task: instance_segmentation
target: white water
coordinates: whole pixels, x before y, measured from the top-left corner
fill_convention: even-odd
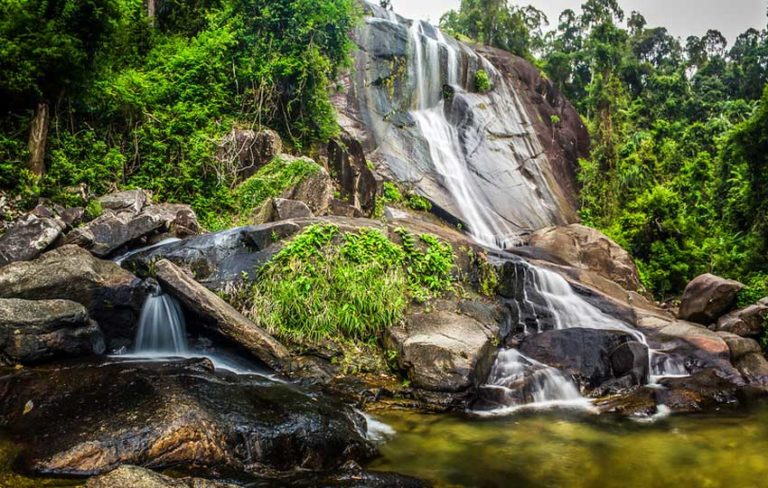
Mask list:
[[[129,251],[121,255],[113,260],[117,265],[122,265],[123,262],[130,257],[144,251],[157,248],[180,241],[181,239],[173,237],[162,240],[152,245],[147,246]]]
[[[134,355],[156,355],[160,354],[169,355],[186,353],[188,349],[184,316],[180,306],[174,298],[164,293],[158,286],[147,298],[142,309],[134,347]]]

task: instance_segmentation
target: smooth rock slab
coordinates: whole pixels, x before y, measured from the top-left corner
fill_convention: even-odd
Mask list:
[[[172,478],[138,466],[124,465],[106,474],[89,479],[85,486],[89,488],[236,488],[238,485],[196,478],[184,478],[180,479]]]
[[[364,438],[365,420],[361,415],[331,397],[301,390],[291,384],[277,383],[258,376],[214,375],[210,362],[201,359],[166,363],[115,362],[85,363],[30,369],[0,378],[0,424],[22,448],[18,465],[23,471],[36,474],[90,476],[108,472],[125,463],[160,470],[169,468],[215,478],[229,474],[305,470],[333,470],[350,460],[362,461],[373,455],[374,447]]]
[[[30,364],[55,357],[68,356],[81,356],[104,353],[105,347],[103,334],[97,324],[90,319],[87,310],[80,304],[66,300],[49,300],[35,301],[16,299],[0,299],[0,362]]]

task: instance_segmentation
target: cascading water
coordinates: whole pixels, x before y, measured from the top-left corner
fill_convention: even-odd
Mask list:
[[[187,353],[186,327],[183,312],[177,301],[172,296],[163,293],[158,285],[147,298],[142,308],[139,325],[135,341],[134,354],[139,355],[183,354]]]

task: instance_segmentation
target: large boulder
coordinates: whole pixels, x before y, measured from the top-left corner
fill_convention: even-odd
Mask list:
[[[339,138],[330,141],[327,149],[328,157],[328,164],[331,174],[339,183],[342,199],[347,202],[353,207],[368,215],[372,213],[374,209],[378,186],[376,177],[368,166],[364,151],[360,142],[343,133]]]
[[[573,224],[566,226],[545,228],[532,233],[530,240],[530,246],[541,250],[549,254],[568,266],[593,271],[631,291],[636,291],[641,288],[638,271],[630,254],[612,240],[597,230],[578,224]]]
[[[270,198],[255,212],[251,220],[255,224],[261,224],[299,218],[311,218],[315,216],[305,202],[294,200],[279,198]]]
[[[249,320],[218,296],[197,282],[181,269],[168,260],[161,260],[155,264],[156,277],[166,291],[177,298],[186,310],[192,313],[204,325],[216,334],[239,346],[270,367],[279,371],[290,370],[291,355],[289,351],[264,330]]]
[[[137,214],[143,210],[151,201],[150,195],[146,191],[139,189],[134,190],[130,190],[108,194],[97,199],[104,210],[111,210],[116,213],[127,212]]]
[[[30,368],[0,378],[0,424],[20,448],[21,454],[17,464],[22,471],[35,474],[87,476],[109,472],[124,463],[159,470],[167,469],[218,477],[223,473],[278,472],[301,470],[332,470],[351,460],[363,461],[373,453],[373,447],[365,438],[366,421],[362,416],[333,398],[319,393],[305,392],[290,384],[272,381],[257,375],[215,375],[209,360],[195,359],[176,362],[87,362],[36,369]]]
[[[90,478],[84,488],[237,488],[237,485],[217,481],[213,481],[197,478],[173,478],[160,474],[148,469],[130,465],[124,465],[108,473]]]
[[[729,332],[744,337],[758,338],[764,333],[768,322],[768,305],[758,303],[745,308],[731,312],[719,318],[715,330]]]
[[[318,171],[303,178],[299,183],[283,192],[280,198],[304,202],[315,215],[321,215],[325,213],[329,207],[334,194],[334,189],[333,180],[325,169],[320,167]]]
[[[27,219],[18,221],[7,230],[0,238],[0,267],[14,261],[27,261],[36,258],[52,245],[60,237],[66,226],[59,220],[52,218],[38,218],[29,216]]]
[[[110,347],[129,344],[133,337],[141,308],[149,291],[138,278],[111,262],[95,258],[88,251],[76,246],[65,246],[45,253],[34,261],[12,263],[0,269],[0,297],[31,300],[62,299],[74,301],[86,307],[91,317],[101,325]]]
[[[13,364],[17,363],[30,364],[57,357],[80,356],[103,353],[105,348],[103,335],[98,325],[90,319],[87,310],[80,304],[66,300],[44,300],[36,301],[16,299],[0,299],[0,363]]]
[[[465,313],[460,313],[451,302],[437,304],[433,310],[417,310],[409,313],[404,324],[390,328],[387,335],[388,346],[397,353],[397,365],[405,372],[413,387],[426,392],[446,393],[446,404],[461,400],[473,390],[485,382],[492,366],[499,337],[499,326],[489,321],[483,322]]]
[[[681,319],[708,325],[713,323],[726,312],[733,308],[738,292],[745,286],[737,281],[725,279],[711,274],[705,274],[694,278],[686,287],[681,302],[678,317]]]
[[[573,377],[585,391],[591,391],[610,381],[629,376],[629,385],[638,385],[646,383],[649,373],[648,348],[633,336],[623,331],[579,328],[571,328],[548,331],[527,337],[520,346],[520,352],[530,358],[561,370]]]

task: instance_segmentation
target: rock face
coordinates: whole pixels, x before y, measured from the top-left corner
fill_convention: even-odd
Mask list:
[[[351,460],[363,461],[373,453],[373,448],[364,437],[365,419],[332,397],[300,391],[292,385],[274,382],[258,376],[215,376],[208,360],[189,360],[175,363],[79,363],[75,365],[25,370],[0,378],[0,423],[22,448],[19,466],[26,472],[53,475],[94,475],[110,471],[122,464],[132,464],[159,470],[167,468],[217,477],[222,473],[274,472],[302,470],[332,470]]]
[[[368,18],[354,34],[359,50],[355,53],[355,66],[334,102],[340,114],[340,123],[350,136],[362,142],[364,148],[391,177],[413,185],[417,192],[432,201],[436,210],[453,216],[478,234],[493,234],[484,237],[489,241],[515,239],[532,230],[575,221],[575,156],[587,154],[588,135],[575,110],[560,96],[549,82],[540,77],[520,76],[520,66],[525,64],[530,72],[536,69],[511,55],[487,51],[481,52],[440,33],[429,23],[408,21],[373,4],[367,4]],[[462,190],[470,194],[475,206],[485,209],[490,218],[481,223],[460,201]],[[475,74],[481,69],[489,73],[494,88],[486,93],[478,93],[474,86]],[[541,112],[537,105],[546,105],[561,121],[554,125],[551,117],[539,124]],[[466,167],[465,187],[455,188],[456,173]],[[533,83],[527,90],[521,87],[527,83]]]
[[[256,224],[261,224],[299,218],[312,218],[314,215],[307,205],[302,201],[279,198],[274,198],[266,201],[253,217],[252,222]]]
[[[378,184],[375,175],[368,167],[362,146],[357,140],[345,134],[339,138],[330,142],[328,146],[328,161],[331,173],[340,184],[342,199],[365,215],[370,215],[374,210]]]
[[[162,260],[156,263],[156,276],[165,291],[179,299],[185,309],[193,313],[204,324],[215,333],[242,347],[256,358],[278,371],[290,370],[290,352],[265,331],[249,320],[212,292],[197,282],[168,260]]]
[[[688,320],[705,325],[713,323],[724,313],[734,306],[737,294],[745,285],[738,282],[721,278],[711,274],[705,274],[694,278],[686,287],[681,302],[678,317],[684,320]]]
[[[90,319],[87,310],[80,304],[66,300],[44,300],[36,301],[16,299],[0,299],[0,361],[9,364],[31,364],[57,357],[80,356],[103,353],[105,348],[104,338],[98,325]]]
[[[631,384],[637,385],[646,383],[649,372],[648,350],[646,346],[636,341],[634,337],[622,331],[575,328],[548,331],[526,338],[520,347],[520,352],[531,358],[565,372],[577,380],[583,390],[592,390],[611,380],[619,379],[627,375],[631,377]]]
[[[105,474],[89,479],[85,486],[89,488],[234,488],[238,486],[227,483],[206,480],[198,478],[186,478],[178,479],[168,477],[147,469],[135,466],[125,465]]]
[[[150,196],[144,190],[139,189],[113,193],[102,196],[98,200],[104,210],[111,210],[117,213],[124,212],[128,212],[133,214],[137,214],[143,210],[150,202]]]
[[[58,299],[70,300],[85,306],[91,317],[99,323],[107,338],[109,347],[130,342],[133,338],[140,311],[148,292],[138,278],[111,262],[95,258],[87,251],[76,246],[65,246],[46,253],[34,261],[12,263],[0,269],[0,297],[33,300]]]
[[[313,174],[306,177],[295,186],[285,191],[281,196],[284,199],[300,201],[306,204],[315,215],[323,215],[327,210],[334,195],[334,187],[332,179],[326,170],[321,168],[320,170]]]
[[[25,220],[21,220],[9,228],[0,238],[0,267],[15,261],[28,261],[39,256],[57,240],[65,228],[64,223],[52,218],[38,218],[32,217]]]
[[[413,387],[428,392],[446,393],[447,404],[467,394],[485,381],[492,366],[499,337],[499,329],[497,325],[488,321],[484,323],[468,315],[454,310],[447,304],[437,304],[437,310],[416,312],[408,315],[405,326],[396,326],[389,330],[387,339],[391,348],[397,352],[397,364],[407,375]]]
[[[231,132],[224,138],[217,153],[217,160],[226,166],[241,179],[245,179],[251,176],[263,165],[267,163],[282,152],[283,146],[280,136],[274,130],[266,129],[257,132],[249,129],[233,128]]]
[[[530,246],[545,251],[568,266],[593,271],[622,286],[625,290],[636,291],[641,288],[637,269],[631,256],[617,244],[599,231],[579,224],[574,224],[566,226],[541,229],[531,235]]]
[[[729,332],[744,337],[749,337],[756,338],[762,335],[768,322],[768,306],[759,303],[749,307],[731,312],[721,317],[717,322],[716,330],[720,331]]]

